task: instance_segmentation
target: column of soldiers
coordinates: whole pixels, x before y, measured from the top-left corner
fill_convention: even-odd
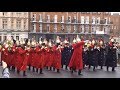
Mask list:
[[[92,66],[93,67],[93,71],[95,71],[99,65],[102,70],[105,65],[108,72],[110,66],[111,68],[112,66],[112,71],[114,71],[116,66],[117,66],[116,51],[117,47],[115,42],[113,38],[111,38],[108,44],[105,44],[102,38],[99,40],[95,40],[95,38],[93,38],[90,40],[84,40],[82,37],[81,40],[77,34],[77,37],[74,37],[73,42],[74,43],[69,43],[68,39],[66,38],[63,42],[61,41],[59,36],[57,36],[56,41],[56,43],[52,42],[52,40],[47,41],[46,39],[42,40],[41,37],[38,42],[34,39],[32,37],[32,40],[29,39],[27,42],[23,39],[19,40],[16,40],[14,43],[12,39],[10,40],[6,40],[1,46],[0,44],[1,59],[7,63],[10,70],[15,71],[19,74],[21,72],[23,72],[23,76],[26,76],[26,71],[27,69],[40,74],[43,74],[43,69],[46,68],[46,69],[55,71],[59,73],[60,71],[60,69],[64,69],[64,67],[67,71],[69,69],[71,73],[76,72],[79,74],[77,75],[81,75],[81,71],[86,67],[88,67],[89,70]]]

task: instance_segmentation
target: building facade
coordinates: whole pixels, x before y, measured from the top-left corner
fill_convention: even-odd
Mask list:
[[[58,35],[62,37],[67,37],[72,40],[74,36],[78,35],[82,36],[84,35],[87,39],[92,36],[103,36],[103,37],[108,35],[109,36],[110,34],[112,22],[111,19],[111,13],[109,12],[31,12],[30,15],[30,27],[29,36],[31,39],[34,35],[35,36],[37,40],[41,37],[45,37],[49,39],[51,38],[51,39],[56,37],[56,35]]]
[[[120,14],[118,13],[114,13],[111,15],[111,19],[113,22],[113,24],[111,28],[111,34],[116,37],[119,37],[120,35]]]
[[[2,41],[6,40],[8,36],[10,36],[16,40],[18,38],[19,39],[24,38],[28,38],[29,24],[29,13],[27,12],[0,12],[0,41]]]

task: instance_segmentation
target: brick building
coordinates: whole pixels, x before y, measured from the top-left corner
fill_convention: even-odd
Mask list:
[[[70,38],[69,39],[69,40],[73,40],[71,39],[78,34],[83,36],[83,34],[86,38],[87,39],[92,36],[98,37],[99,36],[101,37],[102,35],[105,39],[105,37],[109,37],[109,36],[111,29],[112,22],[111,21],[111,13],[109,12],[31,12],[30,15],[31,20],[30,21],[30,29],[29,36],[31,39],[34,35],[38,41],[39,37],[45,37],[50,39],[51,38],[55,38],[57,34],[58,35],[65,38],[66,37]]]
[[[118,13],[113,13],[111,16],[111,20],[113,21],[113,25],[111,27],[111,34],[115,36],[116,37],[120,36],[120,14]]]

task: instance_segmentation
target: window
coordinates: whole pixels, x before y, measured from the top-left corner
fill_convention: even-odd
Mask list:
[[[36,21],[36,14],[33,14],[32,19],[32,21]]]
[[[61,28],[61,30],[64,31],[64,25],[62,23]]]
[[[54,22],[57,23],[57,15],[55,15],[54,18]]]
[[[11,14],[12,18],[14,14],[12,11]]]
[[[4,18],[3,20],[2,18],[2,24],[3,28],[2,26],[3,29],[7,29],[8,21],[7,23],[8,19]]]
[[[82,25],[81,28],[81,32],[84,33],[84,25]]]
[[[93,15],[92,20],[92,24],[95,24],[95,17]]]
[[[40,20],[39,18],[40,22],[42,22],[42,15],[40,14],[39,16]]]
[[[107,17],[103,20],[105,20],[105,24],[107,24]]]
[[[86,33],[90,32],[89,31],[89,26],[85,26]]]
[[[47,32],[50,32],[50,26],[51,25],[47,24]]]
[[[91,32],[93,33],[95,31],[95,27],[93,25],[92,28]]]
[[[7,16],[7,12],[3,12],[3,16]]]
[[[19,31],[21,28],[21,20],[17,19],[16,26],[16,27]]]
[[[47,15],[47,17],[46,21],[49,22],[50,22],[50,15]]]
[[[84,16],[81,16],[81,24],[84,24]]]
[[[84,23],[89,24],[89,16],[86,16],[86,22]]]
[[[68,19],[68,23],[71,23],[71,16],[69,16]]]
[[[36,24],[33,24],[33,32],[36,32]]]
[[[40,31],[42,34],[42,24],[39,25]]]
[[[24,29],[26,29],[26,22],[28,21],[24,20]]]
[[[20,17],[21,16],[21,12],[16,12],[17,17]]]
[[[61,17],[61,22],[64,23],[64,16]]]
[[[57,24],[54,24],[54,31],[57,32]]]
[[[70,34],[71,30],[71,25],[68,25],[67,28],[67,30]]]
[[[73,17],[73,22],[76,23],[77,23],[76,16]]]
[[[74,32],[78,31],[77,30],[77,26],[75,24],[74,26]]]
[[[98,17],[96,21],[97,24],[100,24],[100,17]]]
[[[14,24],[14,20],[12,18],[11,20],[11,29],[13,29]]]

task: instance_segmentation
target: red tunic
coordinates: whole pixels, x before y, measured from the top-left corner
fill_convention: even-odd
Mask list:
[[[48,62],[49,62],[50,58],[49,60],[49,48],[45,48],[45,60],[44,67],[46,67]]]
[[[23,50],[20,46],[18,49],[18,51],[16,63],[17,70],[23,70],[21,68],[23,65],[24,58],[25,56],[25,52],[27,51]]]
[[[2,60],[6,62],[8,65],[8,48],[3,48],[6,50],[2,51]]]
[[[74,49],[74,51],[69,64],[70,69],[71,67],[74,68],[82,70],[83,69],[83,65],[82,54],[82,49],[84,44],[83,40],[82,42],[75,44],[72,45]]]
[[[46,65],[46,66],[51,67],[53,67],[54,57],[54,52],[53,48],[50,49],[49,47],[48,54],[48,60],[49,60],[47,64]]]
[[[35,56],[35,52],[34,48],[31,48],[30,51],[29,64],[30,66],[34,66],[34,63],[35,59],[34,61]]]
[[[38,65],[37,65],[39,69],[40,67],[40,69],[44,68],[45,64],[45,56],[46,52],[45,54],[45,49],[41,49],[40,52],[40,57]]]
[[[54,60],[53,65],[56,69],[60,69],[61,67],[61,50],[63,49],[59,48],[58,50],[56,46],[54,46]]]
[[[38,68],[38,64],[40,60],[40,48],[38,47],[35,48],[34,61],[34,65],[32,65],[36,68]]]
[[[24,54],[23,61],[21,66],[20,71],[26,71],[28,63],[29,53],[27,50],[22,51],[24,52]]]

